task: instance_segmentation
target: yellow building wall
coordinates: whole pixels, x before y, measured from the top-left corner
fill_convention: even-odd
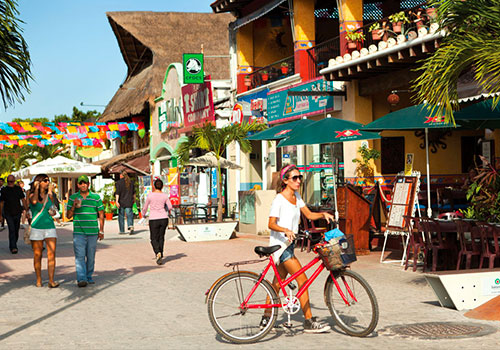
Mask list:
[[[294,51],[290,22],[288,18],[283,18],[281,22],[282,26],[273,26],[274,23],[268,18],[261,18],[246,26],[253,26],[253,39],[254,65],[256,67],[263,67],[286,57],[292,56]]]

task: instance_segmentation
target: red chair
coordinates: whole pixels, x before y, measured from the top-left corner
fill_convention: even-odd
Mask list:
[[[316,228],[313,221],[312,221],[308,219],[301,212],[301,222],[303,226],[304,230],[308,231],[313,237],[324,234],[327,230],[326,228]],[[307,241],[307,246],[305,251],[310,252],[311,249],[310,244],[311,243],[309,239]],[[302,251],[304,247],[304,240],[302,240],[301,249]]]
[[[446,240],[441,231],[440,224],[436,221],[430,218],[423,217],[418,220],[419,231],[420,230],[424,232],[425,240],[426,247],[428,252],[432,252],[432,266],[431,270],[436,271],[438,262],[439,252],[448,253],[449,257],[455,256],[456,248],[452,241]]]
[[[500,250],[498,240],[498,231],[496,227],[487,223],[482,222],[478,222],[475,227],[478,232],[480,236],[481,246],[481,252],[479,268],[481,269],[483,265],[484,259],[488,259],[488,268],[491,269],[494,267],[494,262],[496,258],[500,258]]]
[[[456,269],[459,270],[462,261],[462,257],[466,257],[465,269],[470,269],[471,265],[471,261],[473,256],[477,256],[479,258],[481,254],[481,246],[479,241],[479,236],[477,232],[469,222],[461,220],[456,220],[458,238],[460,243],[460,249],[458,253],[457,260],[457,265]],[[471,232],[471,239],[470,241],[465,238],[465,232]]]
[[[404,216],[407,224],[407,232],[410,232],[410,240],[407,249],[406,257],[405,262],[405,270],[407,270],[408,266],[410,250],[412,250],[413,258],[413,271],[415,272],[417,268],[418,255],[421,250],[424,254],[424,257],[427,257],[427,247],[424,240],[423,233],[418,230],[418,222],[419,218],[415,217],[408,217]],[[423,272],[425,272],[426,264],[424,260],[423,268]],[[414,224],[411,225],[412,220]]]

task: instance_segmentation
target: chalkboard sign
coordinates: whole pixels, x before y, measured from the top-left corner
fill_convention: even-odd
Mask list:
[[[419,185],[420,174],[417,175],[407,176],[398,175],[395,180],[392,195],[392,202],[387,223],[387,230],[391,234],[403,234],[408,233],[405,216],[415,216],[415,201],[417,198],[417,193]]]

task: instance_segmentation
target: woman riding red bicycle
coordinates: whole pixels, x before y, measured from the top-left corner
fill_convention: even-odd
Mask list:
[[[334,216],[326,212],[313,213],[307,207],[298,192],[303,178],[298,169],[295,165],[287,165],[280,170],[280,179],[278,183],[278,193],[273,201],[269,217],[269,222],[268,226],[271,231],[270,238],[270,246],[279,245],[282,247],[274,253],[274,260],[279,263],[277,268],[281,279],[284,280],[288,274],[292,275],[302,268],[301,264],[294,254],[295,245],[293,242],[298,231],[301,213],[309,220],[325,219],[329,222],[334,220]],[[309,333],[320,333],[330,331],[330,326],[320,322],[312,316],[308,292],[306,291],[299,299],[305,319],[304,324],[304,332]],[[307,280],[307,275],[301,274],[297,279],[300,289]],[[265,327],[269,321],[269,317],[267,309],[261,321],[261,327]],[[273,281],[274,290],[279,294],[280,286],[276,275]]]

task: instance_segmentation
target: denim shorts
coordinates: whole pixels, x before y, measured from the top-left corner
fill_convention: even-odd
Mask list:
[[[283,252],[280,257],[280,261],[279,259],[280,264],[294,257],[294,253],[295,243],[291,243]]]

